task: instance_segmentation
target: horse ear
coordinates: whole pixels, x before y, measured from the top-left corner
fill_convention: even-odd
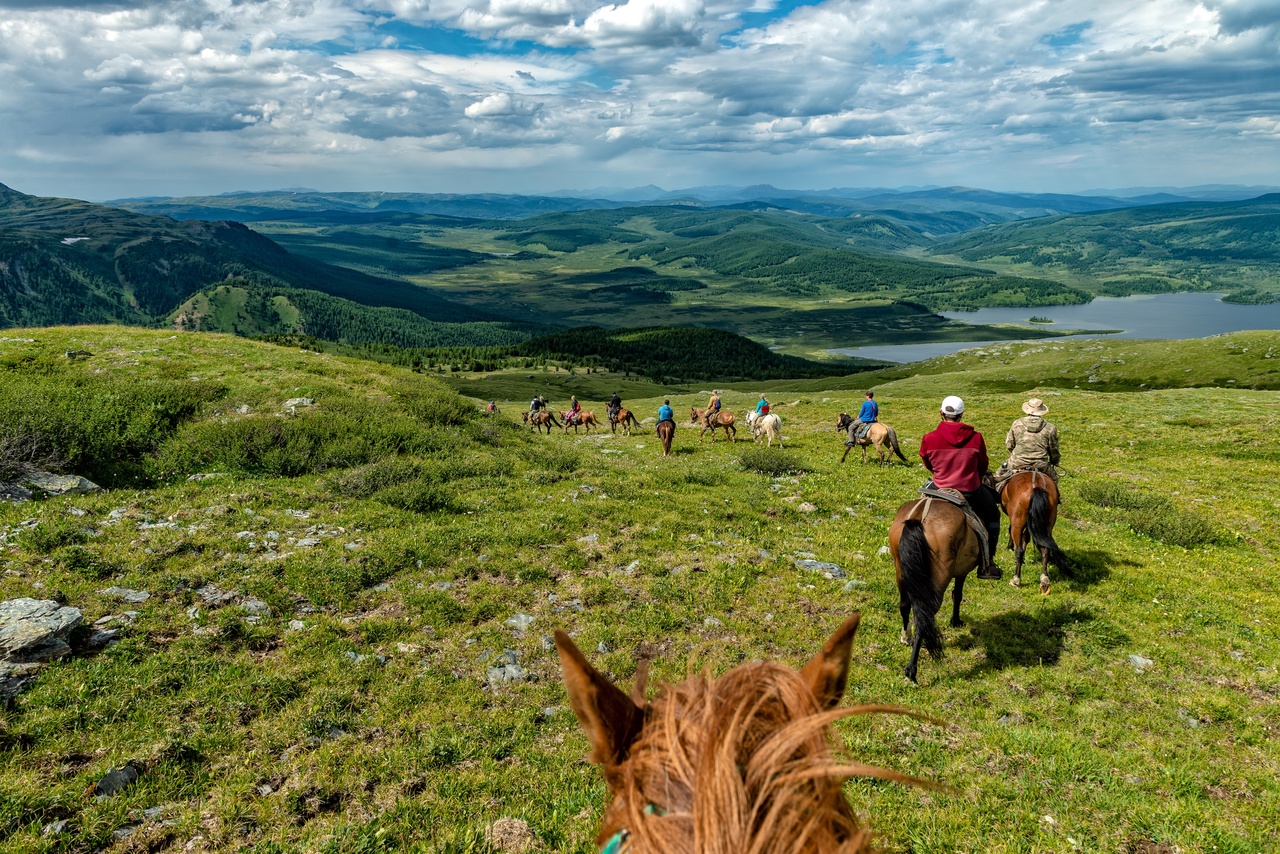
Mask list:
[[[828,638],[821,650],[801,671],[801,675],[807,683],[823,709],[831,709],[838,705],[845,692],[852,648],[852,641],[860,620],[860,612],[855,612]]]
[[[592,760],[604,766],[607,771],[625,760],[643,725],[643,711],[637,703],[593,668],[573,642],[563,630],[555,630],[555,640],[562,666],[564,680],[571,705],[583,728],[592,747]]]

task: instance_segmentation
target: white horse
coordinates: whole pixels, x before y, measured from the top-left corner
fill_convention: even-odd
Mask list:
[[[748,424],[757,442],[763,434],[767,440],[767,447],[771,447],[773,440],[776,438],[782,448],[781,423],[781,417],[774,413],[770,413],[762,416],[755,413],[748,413]]]

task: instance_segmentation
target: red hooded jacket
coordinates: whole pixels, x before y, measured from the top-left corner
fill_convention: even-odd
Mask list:
[[[940,488],[953,488],[965,493],[975,491],[981,486],[981,476],[989,470],[989,460],[983,437],[970,425],[960,422],[941,421],[938,428],[922,437],[919,451],[925,466],[932,473],[935,485]]]

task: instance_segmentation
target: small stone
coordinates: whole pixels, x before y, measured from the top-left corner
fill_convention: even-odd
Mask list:
[[[304,622],[300,620],[294,619],[288,623],[287,631],[291,632],[304,630],[306,626]]]
[[[121,599],[126,602],[132,604],[140,604],[148,600],[151,596],[150,592],[133,590],[125,588],[113,586],[100,591],[102,595]]]
[[[431,588],[434,590],[442,592],[450,590],[454,587],[454,583],[447,581],[440,581],[432,583]]]
[[[126,839],[133,835],[138,829],[136,826],[124,826],[113,831],[113,836],[117,841]]]
[[[1129,662],[1137,672],[1141,673],[1147,668],[1153,666],[1154,662],[1152,660],[1136,654],[1131,654],[1128,658]]]
[[[560,707],[556,706],[549,706],[541,710],[542,717],[547,718],[551,718],[560,712]]]
[[[68,820],[64,819],[44,825],[41,832],[41,836],[53,836],[65,833],[69,824]]]
[[[241,609],[250,615],[259,617],[272,615],[272,610],[268,604],[256,599],[246,599],[240,606]]]
[[[891,555],[890,547],[886,546],[881,546],[877,553],[877,554],[881,556],[887,556]]]
[[[852,592],[854,589],[867,586],[867,582],[859,579],[850,579],[842,588],[842,592],[847,593]]]
[[[297,543],[298,548],[309,548],[317,546],[321,544],[321,539],[317,537],[307,537],[300,539]]]
[[[527,671],[517,664],[503,664],[503,665],[487,668],[487,682],[492,685],[516,682],[523,682],[529,680],[529,675]]]
[[[1237,661],[1242,661],[1244,658],[1244,654],[1242,651],[1234,650],[1229,652],[1229,656],[1233,659]]]
[[[805,559],[807,560],[797,560],[795,563],[798,568],[812,572],[818,572],[830,578],[837,579],[842,579],[846,578],[847,574],[843,568],[834,563]]]
[[[546,634],[542,634],[540,640],[541,649],[545,652],[550,652],[556,650],[556,645],[552,636]]]
[[[578,538],[578,542],[583,543],[593,543],[597,542],[599,538],[599,534],[591,534]]]
[[[1198,717],[1183,709],[1178,709],[1177,714],[1178,718],[1188,725],[1190,728],[1195,729],[1199,728],[1200,724]]]
[[[720,620],[713,616],[709,616],[704,619],[703,624],[705,628],[719,628],[724,626],[724,623]]]
[[[610,646],[606,643],[602,641],[598,644],[597,649],[597,653],[602,655],[610,653],[612,650]]]
[[[286,400],[282,405],[283,410],[294,409],[300,407],[307,407],[315,405],[315,399],[308,397],[298,397]]]
[[[270,785],[264,784],[259,786],[257,790],[259,795],[263,797],[270,796],[274,791]]]
[[[136,781],[139,775],[137,769],[131,764],[127,764],[119,768],[110,770],[92,786],[93,793],[96,797],[103,798],[111,796],[127,787]]]
[[[508,627],[514,629],[519,634],[523,633],[531,625],[535,618],[530,615],[517,612],[516,614],[506,620],[504,624]]]

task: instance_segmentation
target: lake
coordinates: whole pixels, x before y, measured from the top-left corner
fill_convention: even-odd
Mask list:
[[[1221,294],[1179,293],[1116,298],[1100,297],[1085,305],[985,308],[971,312],[941,312],[946,318],[969,324],[1017,324],[1029,329],[1059,330],[1125,330],[1115,334],[1073,336],[1148,339],[1197,338],[1243,330],[1280,329],[1280,303],[1264,305],[1237,305],[1220,302]],[[964,349],[990,345],[998,342],[987,340],[875,346],[829,350],[833,353],[894,362],[912,362],[952,353]],[[1031,324],[1028,319],[1033,316],[1051,318],[1053,324]],[[1010,341],[1023,340],[1011,335]]]

